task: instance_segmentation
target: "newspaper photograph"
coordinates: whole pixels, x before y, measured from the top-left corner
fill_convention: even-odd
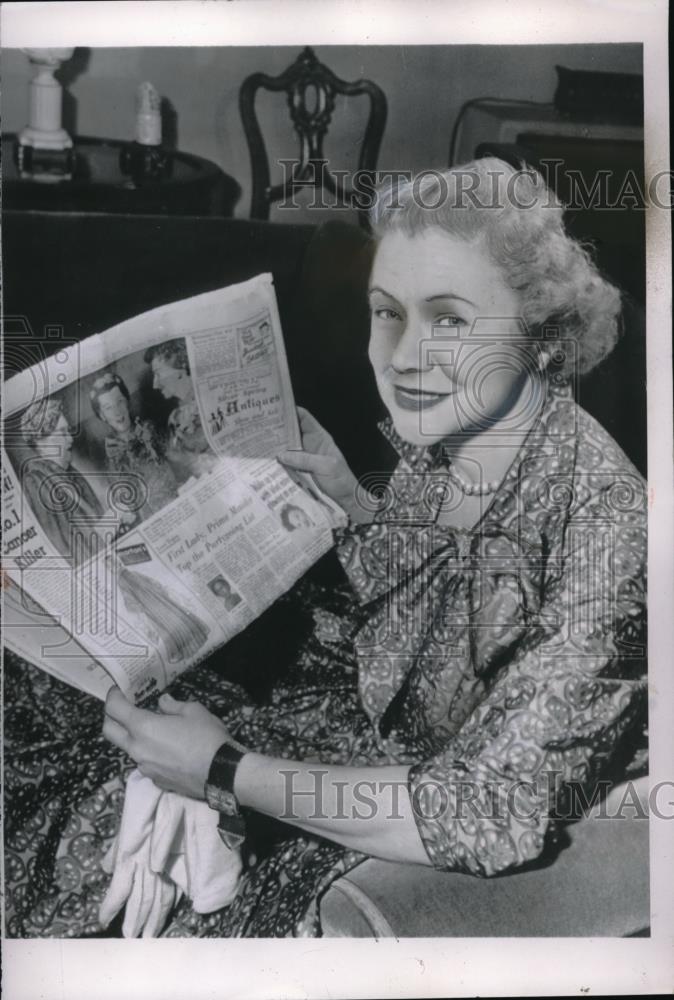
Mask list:
[[[86,689],[91,680],[89,656],[104,667],[113,682],[138,703],[163,690],[178,675],[246,627],[333,545],[331,529],[344,519],[336,505],[315,490],[303,489],[272,456],[299,443],[299,432],[271,276],[263,275],[242,284],[159,308],[90,339],[9,380],[6,387],[3,566],[15,585],[5,621],[6,642],[19,649],[14,634],[36,603],[90,655],[83,660],[47,645],[31,660]],[[26,607],[16,607],[21,590]]]

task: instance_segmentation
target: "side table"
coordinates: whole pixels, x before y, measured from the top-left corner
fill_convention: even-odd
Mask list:
[[[3,209],[66,212],[100,212],[118,214],[145,214],[231,216],[240,192],[239,184],[212,162],[196,155],[180,152],[169,152],[170,169],[165,177],[155,180],[149,180],[138,186],[120,171],[119,158],[124,142],[110,139],[77,137],[74,149],[75,165],[72,179],[66,180],[51,176],[20,176],[15,159],[15,135],[8,134],[2,138]]]

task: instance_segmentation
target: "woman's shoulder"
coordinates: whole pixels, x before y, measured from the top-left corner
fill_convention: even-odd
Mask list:
[[[577,413],[577,440],[578,462],[581,471],[591,472],[597,469],[621,478],[627,477],[643,485],[644,478],[622,448],[610,433],[601,423],[579,404],[574,402],[574,406]]]
[[[575,429],[573,443],[573,469],[569,487],[569,516],[587,527],[594,523],[612,524],[618,531],[627,532],[638,529],[645,545],[645,534],[647,511],[647,492],[644,478],[606,428],[580,405],[574,402]]]
[[[56,463],[33,452],[27,456],[20,466],[21,480],[22,486],[25,488],[26,483],[45,476],[59,468]]]
[[[562,463],[566,467],[573,464],[573,471],[579,475],[599,474],[631,477],[643,484],[643,477],[607,429],[574,399],[570,387],[566,386],[561,389],[553,388],[544,409],[543,424],[544,433],[539,437],[544,451],[559,458],[566,456],[567,461]],[[573,455],[573,463],[568,461]]]
[[[644,526],[647,512],[647,493],[643,477],[608,431],[567,393],[551,393],[536,433],[530,437],[517,470],[519,512],[529,519],[546,524],[549,531],[564,532],[564,527],[570,520],[587,525],[599,522],[623,526],[636,525]]]

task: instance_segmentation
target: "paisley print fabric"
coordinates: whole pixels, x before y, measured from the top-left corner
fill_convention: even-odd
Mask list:
[[[264,697],[254,698],[232,679],[261,658],[254,627],[235,640],[220,655],[183,675],[170,689],[176,697],[200,700],[221,717],[244,745],[285,759],[347,764],[410,763],[409,788],[420,835],[433,866],[486,876],[513,870],[539,857],[564,819],[569,789],[620,770],[645,726],[644,593],[646,519],[644,483],[607,434],[573,402],[567,387],[556,387],[496,494],[487,500],[479,523],[470,530],[447,527],[441,516],[448,494],[447,462],[441,445],[425,450],[401,442],[388,424],[384,429],[402,456],[371,524],[350,526],[337,532],[336,553],[342,568],[328,584],[311,573],[276,606],[292,621],[297,643]],[[11,936],[85,936],[101,934],[96,915],[108,881],[99,865],[119,822],[125,777],[134,764],[101,738],[102,706],[10,655],[6,660],[5,703],[7,933]],[[219,912],[201,917],[182,899],[168,922],[165,936],[275,936],[320,934],[320,897],[333,880],[363,859],[358,853],[251,815],[245,873],[235,902]],[[264,656],[276,657],[273,638]]]
[[[544,413],[478,524],[468,532],[436,523],[443,497],[441,491],[426,490],[425,512],[416,510],[417,525],[410,525],[409,502],[398,511],[399,494],[393,489],[377,522],[348,530],[338,551],[361,603],[372,610],[354,642],[360,667],[360,697],[365,710],[389,747],[402,742],[415,761],[409,772],[409,789],[420,834],[434,866],[492,876],[539,856],[555,809],[563,816],[563,789],[595,780],[645,709],[644,649],[644,570],[646,550],[646,509],[644,483],[603,429],[573,403],[567,386],[552,392]],[[436,467],[439,459],[401,444],[404,457],[397,473],[398,480]]]

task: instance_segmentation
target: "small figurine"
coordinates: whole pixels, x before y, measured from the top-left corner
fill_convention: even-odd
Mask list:
[[[136,98],[136,115],[134,141],[124,146],[120,153],[120,170],[130,178],[132,183],[139,186],[145,182],[155,180],[167,174],[169,166],[169,159],[162,146],[161,102],[158,92],[150,82],[142,82],[138,88]]]

